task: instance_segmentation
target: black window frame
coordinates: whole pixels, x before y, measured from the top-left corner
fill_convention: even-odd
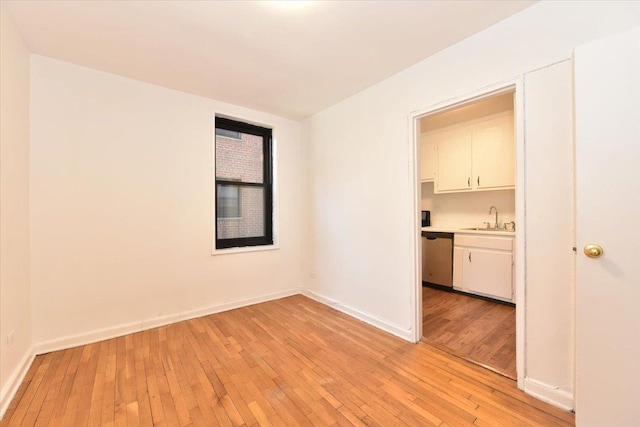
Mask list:
[[[222,117],[215,117],[215,129],[224,129],[229,131],[250,134],[262,137],[263,145],[263,183],[244,182],[228,179],[218,179],[217,174],[217,163],[213,170],[215,181],[214,196],[215,234],[215,249],[226,249],[240,247],[273,245],[273,169],[272,148],[273,142],[272,129],[246,123]],[[263,188],[264,202],[264,235],[260,236],[236,238],[219,238],[217,226],[219,219],[229,219],[218,217],[217,201],[218,185],[230,185],[239,187],[239,194],[242,187],[252,187]],[[215,135],[214,146],[214,159],[217,146],[217,135]]]

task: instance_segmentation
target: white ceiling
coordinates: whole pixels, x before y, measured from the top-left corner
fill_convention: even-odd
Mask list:
[[[35,53],[183,91],[292,118],[305,118],[386,78],[459,41],[531,5],[533,1],[284,1],[3,1],[30,48]]]

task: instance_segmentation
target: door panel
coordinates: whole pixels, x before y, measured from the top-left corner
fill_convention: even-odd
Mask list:
[[[464,259],[463,276],[464,289],[468,291],[510,300],[512,297],[512,253],[477,249],[465,249]]]
[[[460,247],[454,247],[453,272],[453,288],[460,290],[464,290],[463,274],[464,264],[464,257],[465,249]]]
[[[511,187],[515,186],[515,155],[514,132],[514,119],[513,114],[507,114],[492,119],[483,124],[478,130],[473,133],[473,152],[472,156],[473,162],[473,187],[481,189]]]
[[[471,132],[467,129],[445,131],[436,136],[436,154],[437,158],[436,163],[435,192],[471,190]]]
[[[640,28],[629,32],[599,40],[577,48],[575,52],[576,196],[577,261],[576,330],[576,419],[579,426],[633,426],[640,420],[640,326],[640,227],[638,223],[640,208],[640,141]],[[605,253],[599,258],[589,258],[583,254],[583,246],[593,243],[601,245]]]
[[[422,133],[421,145],[421,149],[420,151],[421,155],[420,164],[421,172],[420,177],[422,182],[434,181],[435,169],[435,148],[433,140],[433,137]]]

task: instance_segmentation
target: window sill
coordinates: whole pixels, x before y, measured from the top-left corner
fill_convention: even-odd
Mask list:
[[[211,256],[219,255],[234,254],[238,253],[255,252],[277,250],[281,249],[276,245],[265,245],[261,246],[253,246],[239,247],[224,249],[214,249]]]

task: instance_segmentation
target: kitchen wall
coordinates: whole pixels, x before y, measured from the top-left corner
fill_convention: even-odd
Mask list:
[[[30,60],[29,51],[11,20],[4,10],[4,3],[0,6],[0,229],[0,415],[5,410],[21,379],[31,359],[31,341],[32,337],[29,268],[30,233],[29,220],[29,108]]]
[[[31,275],[34,339],[38,351],[64,347],[219,310],[299,292],[307,242],[305,226],[307,189],[301,123],[40,56],[32,55],[31,83]],[[276,175],[275,205],[276,250],[217,255],[212,255],[212,202],[214,117],[216,113],[274,127]]]
[[[521,12],[310,118],[307,122],[310,141],[312,232],[313,260],[307,286],[309,294],[405,338],[412,336],[413,258],[414,227],[411,186],[414,176],[409,167],[412,147],[409,117],[413,111],[422,111],[436,104],[477,91],[481,88],[517,77],[542,67],[570,58],[574,47],[585,42],[640,25],[640,2],[540,2]],[[573,316],[572,283],[564,280],[572,265],[551,263],[543,266],[552,278],[552,283],[540,283],[542,276],[526,281],[527,292],[539,288],[539,292],[527,305],[527,336],[536,338],[535,346],[525,346],[525,388],[561,406],[572,406],[574,358],[571,348],[558,346],[558,342],[574,342],[573,329],[565,321]],[[568,177],[573,165],[564,158],[559,164],[548,165],[538,162],[526,166],[527,191],[535,191],[537,195],[556,191],[555,197],[571,200],[573,196]],[[573,239],[539,225],[532,233],[556,247],[572,247]],[[538,197],[527,202],[527,208],[539,212],[549,207],[549,198]],[[530,259],[546,259],[544,246],[534,245],[528,248]],[[537,149],[553,157],[545,145]],[[548,182],[559,182],[560,187],[550,187]],[[561,144],[570,146],[572,141],[563,139]],[[563,218],[570,213],[559,211]]]
[[[490,206],[496,206],[499,212],[498,219],[500,224],[511,221],[515,221],[515,190],[504,190],[460,193],[434,194],[434,182],[421,183],[421,210],[431,210],[431,222],[433,226],[480,227],[484,226],[483,222],[495,223],[495,213],[488,214]]]

